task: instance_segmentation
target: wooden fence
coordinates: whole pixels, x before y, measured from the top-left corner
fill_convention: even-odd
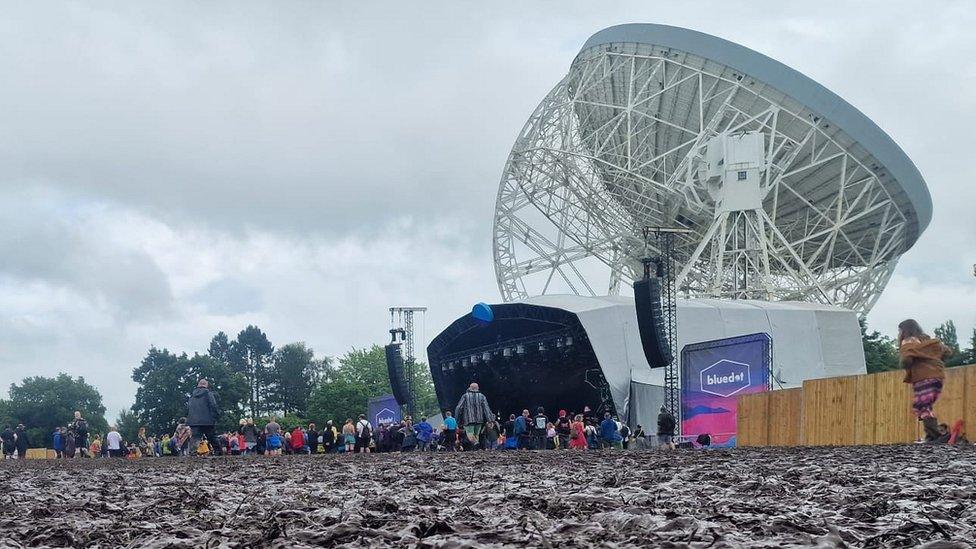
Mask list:
[[[744,395],[738,398],[737,425],[737,442],[739,446],[857,445],[910,443],[920,437],[921,429],[911,409],[912,392],[910,385],[903,382],[904,372],[899,370],[875,374],[808,380],[799,388]],[[971,436],[976,433],[976,365],[948,368],[943,392],[933,411],[941,422],[951,425],[958,419],[963,419]]]

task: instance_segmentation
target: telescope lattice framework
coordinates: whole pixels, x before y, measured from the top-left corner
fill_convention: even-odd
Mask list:
[[[645,250],[643,227],[678,227],[692,231],[676,236],[677,288],[684,296],[809,301],[840,305],[865,314],[875,303],[902,254],[912,246],[931,219],[931,201],[924,181],[911,160],[877,125],[834,93],[785,65],[732,42],[687,29],[651,24],[628,24],[602,30],[587,40],[567,74],[538,105],[517,138],[501,178],[494,221],[494,257],[499,288],[505,301],[550,293],[613,294],[642,274],[641,258],[658,250]]]

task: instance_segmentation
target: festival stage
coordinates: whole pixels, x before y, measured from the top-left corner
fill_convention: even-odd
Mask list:
[[[1,546],[144,547],[557,547],[773,547],[792,546],[894,548],[943,541],[942,548],[965,547],[976,537],[976,512],[969,489],[976,460],[973,447],[872,446],[833,448],[777,448],[659,452],[576,452],[572,451],[269,457],[122,459],[4,462],[5,500]]]

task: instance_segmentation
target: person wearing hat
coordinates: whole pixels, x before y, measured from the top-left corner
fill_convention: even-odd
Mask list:
[[[214,428],[220,413],[214,394],[209,389],[209,382],[205,379],[200,379],[196,387],[187,402],[188,413],[186,424],[191,428],[194,452],[201,439],[205,437],[208,441],[216,440]]]

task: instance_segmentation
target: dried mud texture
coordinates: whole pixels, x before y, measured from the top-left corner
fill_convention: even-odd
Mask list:
[[[894,447],[757,449],[661,452],[515,452],[228,458],[0,462],[0,547],[70,547],[488,547],[517,546],[558,547],[869,547],[968,547],[976,537],[976,450],[971,448],[906,446]]]

